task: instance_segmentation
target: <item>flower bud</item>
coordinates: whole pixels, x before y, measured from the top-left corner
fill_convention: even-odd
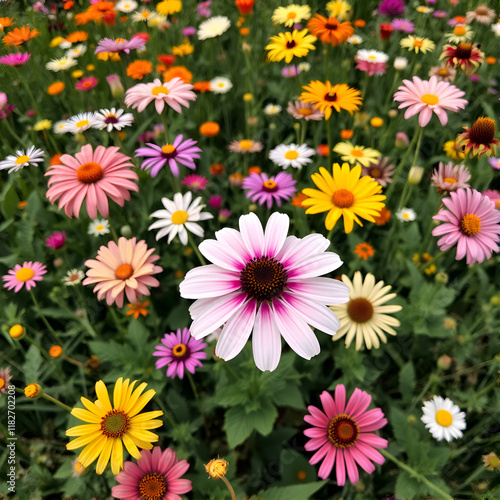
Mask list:
[[[25,331],[24,327],[19,324],[15,324],[17,325],[14,325],[10,328],[9,333],[12,338],[20,340],[24,335]]]
[[[408,147],[410,142],[408,136],[405,132],[397,132],[396,135],[395,144],[396,148],[400,149],[404,149]]]
[[[57,358],[61,356],[63,352],[63,348],[59,345],[53,345],[49,350],[49,355],[53,358]]]
[[[35,399],[40,397],[43,393],[43,389],[40,385],[35,383],[32,383],[27,386],[26,386],[24,390],[25,396],[31,399]]]
[[[120,228],[120,234],[125,237],[127,238],[131,238],[132,234],[132,230],[130,226],[131,225],[125,225]]]
[[[437,367],[442,370],[448,370],[450,367],[453,361],[451,357],[446,354],[443,354],[438,358],[437,363]]]
[[[408,179],[409,183],[414,185],[419,184],[422,178],[424,170],[422,167],[416,166],[412,166],[409,172]]]
[[[110,87],[112,95],[115,98],[121,98],[124,94],[124,88],[121,82],[120,77],[116,74],[111,74],[106,77],[106,79]]]
[[[448,274],[444,272],[438,272],[435,277],[435,281],[438,283],[445,284],[448,282]]]
[[[388,114],[390,118],[394,118],[398,116],[398,110],[396,109],[390,109],[388,113]]]
[[[212,459],[209,463],[205,465],[206,472],[208,473],[211,478],[216,479],[223,477],[226,475],[229,463],[223,459],[217,458],[219,459]]]
[[[398,71],[400,71],[405,70],[408,64],[408,59],[404,57],[396,57],[394,61],[394,68]]]
[[[450,317],[446,317],[443,321],[443,328],[447,330],[452,330],[456,328],[457,324],[456,325],[456,320]]]

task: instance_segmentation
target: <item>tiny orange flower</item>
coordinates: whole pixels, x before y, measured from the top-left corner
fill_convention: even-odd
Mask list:
[[[219,124],[215,122],[209,121],[210,122],[205,122],[200,125],[199,130],[200,134],[206,137],[211,137],[215,136],[220,132],[220,128]]]
[[[148,312],[149,301],[146,301],[142,302],[138,302],[134,304],[126,304],[129,309],[126,313],[128,315],[133,315],[136,320],[140,315],[141,315],[145,317],[147,316]]]
[[[355,247],[354,252],[360,259],[367,260],[375,254],[374,249],[369,243],[363,242],[364,243],[360,243]]]
[[[291,203],[294,206],[301,208],[305,208],[306,207],[302,207],[302,202],[309,197],[303,193],[299,192],[292,198]]]
[[[488,58],[487,56],[485,60],[488,65],[492,65],[496,63],[496,58],[494,57],[489,56]]]
[[[47,93],[50,95],[58,95],[64,91],[65,85],[62,81],[57,81],[53,83],[47,88]]]
[[[343,129],[340,133],[340,137],[344,140],[348,140],[352,138],[354,134],[353,130],[347,129]]]
[[[385,225],[389,222],[391,218],[391,214],[392,214],[390,210],[384,207],[385,208],[382,208],[379,216],[374,216],[375,224],[379,226]]]
[[[353,22],[354,26],[358,28],[364,28],[366,25],[366,21],[362,19],[358,19]]]
[[[261,172],[261,168],[258,166],[252,166],[248,168],[248,173],[249,175],[253,173],[260,174]]]
[[[59,345],[53,345],[49,350],[49,355],[53,358],[57,358],[61,356],[63,352],[63,348]]]
[[[15,28],[2,38],[3,42],[7,47],[12,46],[18,46],[35,37],[41,33],[36,29],[32,30],[27,26],[23,26],[20,28]]]
[[[203,93],[210,92],[211,90],[210,82],[208,81],[201,81],[193,83],[194,89],[197,92]]]
[[[184,66],[171,66],[168,70],[163,73],[163,81],[168,82],[174,78],[179,77],[183,82],[187,83],[191,83],[193,78],[193,74]]]
[[[224,173],[225,172],[225,168],[222,164],[218,163],[214,164],[213,163],[210,167],[210,173],[215,176],[218,176]]]
[[[127,67],[127,75],[136,80],[142,80],[144,76],[150,74],[152,71],[152,63],[146,60],[137,60],[130,63]]]
[[[66,41],[70,42],[71,43],[79,43],[87,40],[88,38],[88,33],[85,31],[76,31],[71,33],[66,37]]]
[[[239,31],[240,35],[244,36],[248,36],[250,32],[249,28],[245,27],[241,27]]]

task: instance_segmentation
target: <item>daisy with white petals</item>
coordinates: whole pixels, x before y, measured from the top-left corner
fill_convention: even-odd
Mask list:
[[[64,131],[74,133],[72,134],[80,133],[96,126],[97,121],[94,112],[87,112],[85,113],[81,113],[77,115],[70,117],[66,122]]]
[[[203,40],[207,39],[214,38],[221,35],[228,30],[231,25],[230,21],[227,17],[223,16],[214,16],[201,23],[198,29],[197,34],[199,40]]]
[[[43,162],[44,151],[40,149],[35,148],[34,146],[30,146],[26,152],[23,150],[18,150],[15,155],[11,155],[7,156],[5,160],[0,161],[0,170],[9,169],[8,173],[16,172],[25,167],[31,165],[38,166],[38,163]]]
[[[449,442],[454,439],[463,437],[462,430],[466,429],[465,413],[460,411],[460,408],[448,398],[444,399],[439,396],[434,396],[432,400],[425,402],[422,409],[423,413],[421,419],[425,426],[436,440],[440,441],[444,439]]]
[[[110,225],[108,220],[104,219],[97,219],[92,221],[89,225],[88,230],[88,234],[92,235],[97,237],[98,236],[110,233]]]
[[[214,94],[224,94],[230,91],[233,86],[232,82],[228,78],[220,76],[222,77],[217,77],[213,78],[210,82],[210,86],[211,90]]]
[[[197,223],[198,221],[212,219],[213,215],[207,212],[200,212],[206,205],[200,205],[202,198],[198,197],[191,204],[192,198],[192,193],[188,192],[183,195],[180,193],[175,193],[173,201],[165,197],[162,198],[162,203],[165,209],[156,211],[150,216],[160,219],[151,225],[148,229],[160,229],[156,235],[156,241],[168,235],[168,241],[169,245],[177,234],[183,246],[188,244],[188,231],[203,238],[204,234],[203,228]]]
[[[107,109],[102,109],[98,112],[95,113],[95,118],[96,122],[94,128],[102,130],[102,129],[106,128],[109,133],[114,129],[116,130],[120,130],[125,127],[133,125],[134,119],[134,115],[131,113],[124,113],[124,109],[118,109],[112,108],[111,110]]]
[[[46,64],[46,69],[55,72],[63,71],[69,69],[77,64],[77,60],[71,57],[64,57],[57,59],[53,59]]]
[[[269,159],[279,166],[281,166],[284,170],[291,166],[291,167],[300,169],[308,163],[312,162],[311,158],[316,152],[305,144],[299,145],[294,144],[286,145],[282,144],[271,150],[269,154]]]

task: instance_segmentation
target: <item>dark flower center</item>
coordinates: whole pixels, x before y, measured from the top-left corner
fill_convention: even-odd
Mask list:
[[[167,490],[167,483],[164,476],[161,474],[156,473],[152,473],[145,476],[140,480],[139,485],[139,490],[141,497],[146,500],[162,500],[164,497]]]
[[[161,149],[163,158],[168,159],[174,158],[178,155],[177,150],[174,146],[170,144],[165,144]]]
[[[335,18],[330,18],[326,24],[325,23],[325,28],[329,30],[337,30],[338,28],[338,20]]]
[[[471,57],[472,51],[472,44],[464,42],[461,42],[457,47],[455,52],[455,56],[458,58],[463,59],[468,59]]]
[[[180,360],[186,357],[188,353],[188,349],[186,345],[184,344],[178,344],[173,347],[172,352],[173,356],[179,360]]]
[[[240,273],[240,278],[242,289],[248,296],[261,301],[270,300],[275,297],[280,297],[287,284],[288,275],[282,263],[273,258],[264,257],[253,258]]]
[[[124,435],[128,429],[129,425],[129,419],[127,415],[123,412],[119,410],[110,410],[103,418],[100,424],[102,434],[106,436],[115,438],[120,437]]]
[[[481,117],[483,118],[478,118],[472,126],[469,131],[469,138],[472,143],[479,144],[489,144],[493,142],[495,134],[495,122],[491,118],[485,117]]]
[[[296,46],[296,42],[293,40],[288,42],[287,42],[286,46],[288,49],[292,49],[293,48]]]
[[[357,323],[364,323],[368,321],[372,318],[374,310],[372,303],[368,300],[364,298],[360,297],[355,299],[350,300],[347,309],[348,314],[353,321]]]
[[[337,96],[336,92],[329,92],[324,96],[324,100],[330,102],[336,102],[337,100]]]
[[[111,116],[106,117],[104,121],[104,123],[108,124],[113,123],[111,124],[118,123],[119,120],[114,116],[110,115]]]
[[[328,436],[331,442],[338,448],[347,448],[356,444],[360,431],[356,421],[346,414],[340,414],[331,420],[328,426]]]

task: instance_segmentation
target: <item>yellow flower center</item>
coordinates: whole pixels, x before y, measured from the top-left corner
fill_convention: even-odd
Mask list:
[[[89,124],[89,120],[81,120],[76,123],[76,127],[79,128],[86,126]]]
[[[351,299],[347,306],[347,310],[348,314],[353,321],[357,323],[365,323],[369,321],[373,316],[374,310],[372,303],[368,300],[364,298],[360,297],[355,299]]]
[[[163,94],[168,95],[169,92],[167,88],[163,86],[155,86],[152,90],[152,95],[157,96],[160,94]]]
[[[359,427],[354,419],[352,419],[349,415],[341,414],[333,418],[328,425],[328,437],[335,447],[340,448],[348,448],[356,444],[360,432]]]
[[[293,160],[297,159],[299,155],[297,151],[293,150],[292,150],[285,152],[285,158],[289,160]]]
[[[118,266],[115,271],[115,275],[116,279],[126,280],[127,279],[132,275],[134,271],[131,265],[126,263]]]
[[[102,231],[104,228],[104,226],[102,225],[98,225],[96,228],[97,231]]]
[[[442,68],[438,70],[437,74],[442,77],[446,77],[450,75],[450,71],[449,70],[445,68]]]
[[[364,154],[362,150],[354,148],[351,152],[351,156],[353,156],[357,158],[360,158],[364,156]]]
[[[473,236],[479,232],[481,227],[481,220],[477,215],[473,214],[467,214],[462,217],[461,222],[461,228],[464,233],[469,236]]]
[[[413,46],[416,47],[422,47],[424,43],[423,40],[414,40],[413,42]]]
[[[436,422],[440,425],[444,427],[448,427],[452,424],[453,420],[453,418],[450,412],[446,410],[441,409],[436,412]]]
[[[184,224],[188,219],[189,215],[186,211],[182,210],[178,210],[172,214],[172,218],[171,219],[173,224],[180,225]]]
[[[312,114],[312,110],[309,108],[300,108],[299,110],[298,108],[298,113],[303,116],[308,116]]]
[[[104,171],[100,164],[93,162],[90,162],[83,164],[78,168],[76,172],[78,180],[83,183],[88,184],[96,182],[103,177]]]
[[[368,58],[372,60],[376,60],[377,58],[377,56],[375,55],[369,55]]]
[[[426,104],[429,105],[436,105],[439,101],[439,99],[436,95],[432,94],[426,94],[421,97],[421,101]]]
[[[186,345],[182,344],[178,344],[172,349],[172,353],[174,357],[180,358],[184,357],[187,351],[187,349]]]
[[[287,14],[287,19],[295,19],[297,17],[297,13],[292,11]]]
[[[354,202],[354,196],[350,190],[344,189],[339,189],[333,193],[332,198],[334,205],[340,208],[347,208],[351,206]]]
[[[35,273],[32,268],[25,267],[27,268],[22,268],[16,272],[16,279],[19,281],[26,282],[32,278],[35,274]]]
[[[127,40],[122,38],[117,38],[115,41],[115,43],[118,43],[116,44],[126,42]]]
[[[444,182],[448,183],[453,184],[457,182],[457,179],[452,178],[450,177],[446,177],[448,178],[444,178],[443,181]]]
[[[164,476],[158,473],[152,473],[146,475],[140,480],[139,485],[139,490],[141,497],[146,500],[154,500],[163,499],[165,495],[167,488],[167,484]]]
[[[15,163],[19,165],[28,162],[30,159],[30,157],[26,155],[21,155],[23,156],[19,156],[15,161]]]
[[[239,147],[243,150],[248,150],[252,148],[253,146],[253,141],[249,140],[240,140],[239,143]]]
[[[146,11],[142,12],[141,17],[145,18],[149,17],[149,13],[150,15],[149,11],[145,10]]]
[[[273,180],[271,179],[267,179],[263,184],[263,189],[266,191],[271,192],[276,191],[277,187],[277,183]]]
[[[163,153],[167,155],[170,155],[176,151],[176,148],[171,144],[166,144],[161,148]]]
[[[4,379],[0,377],[0,389],[2,389],[5,385],[5,381]]]
[[[218,85],[219,88],[222,88],[226,85],[222,82],[219,82]]]
[[[464,36],[466,33],[466,27],[464,26],[456,26],[454,29],[454,34],[457,36]]]
[[[103,418],[100,424],[102,434],[107,437],[111,437],[115,438],[120,437],[124,435],[128,429],[129,425],[129,419],[127,415],[120,410],[110,410]]]

